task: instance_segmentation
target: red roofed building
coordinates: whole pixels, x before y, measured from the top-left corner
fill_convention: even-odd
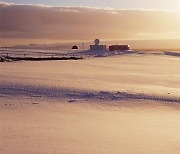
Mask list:
[[[131,50],[130,46],[128,45],[113,45],[109,46],[109,51],[116,51],[127,50]]]

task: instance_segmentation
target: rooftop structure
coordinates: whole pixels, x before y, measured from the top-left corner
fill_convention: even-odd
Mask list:
[[[71,48],[74,50],[78,50],[78,46],[76,45],[75,45]]]

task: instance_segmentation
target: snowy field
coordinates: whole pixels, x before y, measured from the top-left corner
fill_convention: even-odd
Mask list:
[[[4,154],[35,153],[43,154],[48,153],[78,153],[126,154],[138,153],[161,154],[167,154],[171,153],[176,154],[180,153],[180,59],[179,54],[154,52],[150,54],[139,53],[97,58],[87,58],[83,60],[73,61],[66,61],[22,62],[0,63],[0,139],[0,153]]]

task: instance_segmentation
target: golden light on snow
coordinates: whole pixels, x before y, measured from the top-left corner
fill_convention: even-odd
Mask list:
[[[1,72],[0,77],[0,116],[1,114],[0,123],[0,147],[2,153],[76,153],[80,154],[103,153],[132,153],[136,154],[143,153],[156,153],[161,154],[168,153],[179,154],[180,136],[180,119],[179,104],[172,101],[164,102],[161,100],[167,98],[171,99],[179,97],[180,91],[180,70],[179,65],[180,61],[178,56],[163,55],[159,51],[155,54],[123,55],[122,56],[103,58],[93,58],[76,61],[55,61],[33,62],[25,62],[1,63],[0,68]],[[125,99],[119,99],[112,97],[111,93],[119,91],[132,94]],[[139,94],[153,97],[151,99],[133,99],[134,94]],[[103,95],[102,99],[98,99],[99,93]]]

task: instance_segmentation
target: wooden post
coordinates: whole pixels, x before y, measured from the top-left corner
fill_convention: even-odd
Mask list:
[[[84,43],[82,43],[82,48],[84,51]]]

